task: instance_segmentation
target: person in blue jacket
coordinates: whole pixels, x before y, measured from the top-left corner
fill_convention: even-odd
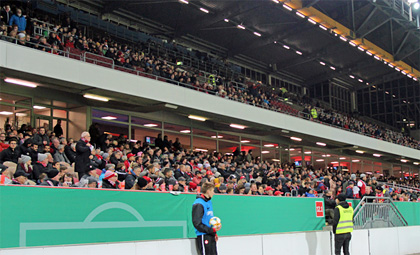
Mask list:
[[[211,199],[214,194],[214,184],[206,182],[202,185],[201,190],[201,194],[197,195],[197,198],[193,204],[192,213],[192,219],[195,230],[197,236],[196,241],[197,254],[202,255],[217,255],[217,248],[216,243],[218,240],[217,231],[219,231],[221,227],[212,227],[209,223],[210,219],[214,216],[212,203]]]
[[[21,32],[25,32],[26,28],[26,20],[25,16],[22,15],[22,11],[21,9],[17,9],[16,14],[14,14],[11,18],[9,22],[9,26],[17,25],[18,27],[18,31]]]

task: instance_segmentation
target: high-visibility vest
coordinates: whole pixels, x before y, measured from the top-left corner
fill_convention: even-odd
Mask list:
[[[312,110],[311,108],[311,114],[314,119],[317,119],[318,115],[317,116],[317,111],[314,107]]]
[[[338,205],[337,208],[338,208],[340,213],[340,217],[336,230],[336,234],[338,234],[351,233],[353,230],[353,209],[350,205],[349,208],[344,208],[340,205]]]
[[[214,75],[209,75],[208,79],[208,83],[212,85],[216,85],[216,79]]]

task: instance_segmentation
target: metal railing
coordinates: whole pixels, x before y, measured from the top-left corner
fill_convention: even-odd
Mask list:
[[[260,104],[242,101],[238,99],[226,97],[218,93],[218,91],[211,90],[176,81],[169,78],[159,76],[138,70],[124,67],[114,64],[108,66],[110,63],[99,60],[99,58],[110,59],[103,56],[94,54],[89,52],[90,58],[86,52],[82,50],[81,54],[76,54],[70,53],[68,49],[65,51],[42,46],[45,50],[45,52],[78,60],[88,63],[104,66],[112,69],[129,73],[139,76],[150,78],[156,80],[167,82],[171,84],[186,88],[225,98],[225,99],[238,102],[243,103],[264,109],[273,111],[305,119],[350,132],[382,140],[384,140],[380,137],[348,129],[320,121],[316,119],[312,119],[310,114],[295,109],[291,112],[277,107],[273,107],[271,103],[262,105]],[[19,39],[5,36],[0,36],[0,40],[6,41],[23,46],[29,47],[38,45],[38,43],[27,42],[23,45],[19,44]],[[387,141],[395,144],[404,145],[391,141]]]
[[[405,185],[397,184],[394,182],[391,183],[387,182],[377,182],[382,185],[386,185],[394,189],[398,189],[410,192],[414,191],[415,192],[420,192],[420,188],[416,187],[410,186]]]
[[[404,217],[389,197],[381,197],[365,196],[360,202],[357,206],[354,211],[354,229],[362,229],[377,228],[392,227],[407,226],[408,224]]]

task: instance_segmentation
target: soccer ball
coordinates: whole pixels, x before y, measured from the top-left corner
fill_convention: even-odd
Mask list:
[[[221,222],[220,218],[216,217],[212,217],[209,222],[209,224],[213,227],[221,227]]]

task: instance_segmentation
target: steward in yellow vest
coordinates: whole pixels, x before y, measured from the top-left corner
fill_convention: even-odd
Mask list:
[[[346,195],[342,193],[336,197],[336,201],[337,205],[334,210],[333,231],[335,235],[335,255],[341,255],[341,249],[343,246],[343,251],[345,255],[349,255],[349,245],[351,238],[351,233],[353,230],[353,218],[354,214],[353,209],[346,201]]]
[[[317,119],[318,117],[318,116],[316,108],[313,107],[311,110],[311,115],[313,119]]]

